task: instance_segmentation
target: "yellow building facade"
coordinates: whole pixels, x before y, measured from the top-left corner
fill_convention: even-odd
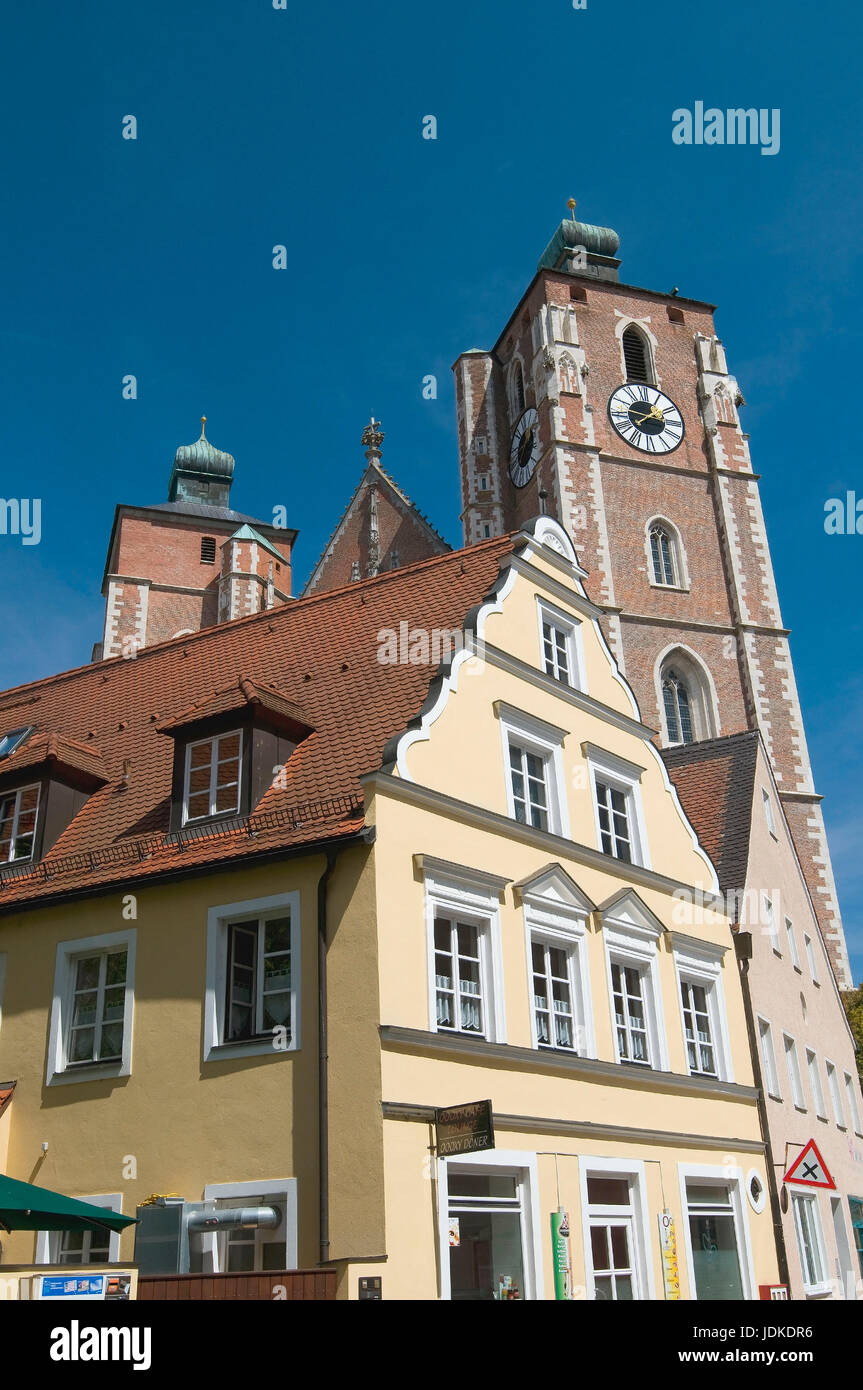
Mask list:
[[[778,1275],[738,969],[713,867],[694,835],[586,598],[575,554],[563,528],[540,517],[506,547],[494,587],[472,606],[424,701],[390,736],[379,765],[362,776],[366,821],[361,834],[301,845],[256,864],[225,862],[182,879],[151,881],[0,914],[0,956],[6,972],[0,1026],[0,1074],[18,1082],[7,1113],[9,1174],[133,1213],[148,1196],[170,1193],[213,1207],[267,1206],[271,1225],[194,1239],[193,1269],[336,1267],[340,1297],[353,1298],[375,1278],[384,1299],[550,1299],[562,1285],[577,1299],[753,1298]],[[231,1045],[219,1029],[225,991],[224,934],[248,923],[273,924],[291,937],[290,1035]],[[107,1075],[69,1071],[66,1035],[75,962],[107,951],[124,957],[123,1054]],[[491,1101],[495,1147],[444,1159],[435,1150],[435,1111],[480,1100]],[[47,1237],[5,1236],[3,1263],[63,1257]],[[400,614],[395,585],[391,631],[382,627],[369,660],[381,666],[411,658],[397,638]],[[136,1235],[113,1237],[110,1259],[132,1259]],[[324,1068],[318,1002],[325,983]],[[552,1218],[563,1214],[563,1233],[553,1245]]]

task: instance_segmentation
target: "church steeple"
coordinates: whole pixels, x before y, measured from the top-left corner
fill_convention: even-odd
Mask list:
[[[233,456],[215,448],[205,437],[206,416],[201,416],[202,427],[199,439],[193,444],[179,447],[176,452],[169,487],[169,502],[202,502],[212,506],[228,507],[235,461]]]

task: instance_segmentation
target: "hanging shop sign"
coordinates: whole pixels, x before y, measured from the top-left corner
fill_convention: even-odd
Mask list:
[[[435,1109],[436,1146],[438,1156],[444,1158],[495,1148],[491,1099],[456,1106]]]

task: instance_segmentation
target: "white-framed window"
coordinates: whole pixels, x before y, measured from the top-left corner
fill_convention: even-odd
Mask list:
[[[808,1295],[820,1294],[828,1291],[830,1287],[823,1233],[816,1194],[793,1191],[791,1197],[795,1228],[802,1271],[804,1291]]]
[[[860,1110],[857,1098],[857,1084],[855,1078],[850,1073],[844,1073],[845,1089],[849,1112],[854,1130],[856,1134],[862,1135]]]
[[[539,642],[542,666],[545,673],[563,685],[584,690],[584,660],[580,624],[577,620],[543,600],[537,599],[539,631]]]
[[[565,1050],[584,1056],[596,1056],[587,958],[587,918],[594,906],[559,866],[554,865],[515,886],[516,902],[521,901],[524,914],[528,977],[531,994],[532,1043],[534,1047]]]
[[[805,1110],[806,1106],[796,1042],[789,1034],[783,1034],[783,1039],[787,1069],[790,1081],[792,1100],[796,1108]]]
[[[762,788],[762,795],[764,812],[768,830],[775,840],[777,836],[774,813],[771,798],[767,790]]]
[[[657,966],[657,944],[662,928],[640,906],[636,895],[630,891],[621,895],[620,903],[613,908],[614,916],[607,910],[603,912],[603,934],[606,950],[608,983],[616,1061],[625,1064],[648,1066],[668,1070],[667,1050]]]
[[[814,946],[813,941],[810,935],[804,933],[804,945],[807,962],[812,980],[813,984],[818,985],[820,984],[817,971]]]
[[[679,1164],[685,1245],[690,1274],[691,1297],[699,1300],[745,1300],[757,1297],[742,1172],[738,1167]]]
[[[807,1048],[806,1053],[807,1068],[816,1114],[820,1118],[827,1120],[827,1114],[823,1090],[820,1077],[817,1056],[814,1050]]]
[[[462,878],[455,872],[432,870],[425,874],[429,985],[429,1017],[431,1031],[463,1034],[492,1041],[504,1041],[504,1000],[500,960],[500,907],[499,890],[482,882],[483,874],[472,878],[467,870]]]
[[[781,956],[781,946],[775,911],[772,900],[762,893],[762,900],[765,926],[769,937],[772,950],[776,955]]]
[[[503,745],[508,814],[521,823],[560,835],[568,835],[568,818],[565,799],[562,753],[565,731],[499,702],[494,706],[500,721]]]
[[[632,1301],[652,1298],[654,1294],[649,1254],[650,1240],[647,1223],[645,1195],[645,1174],[643,1162],[584,1156],[579,1159],[585,1270],[588,1299],[602,1301]]]
[[[733,1080],[722,976],[722,961],[725,949],[676,933],[671,933],[679,986],[686,1059],[690,1074],[710,1076],[725,1080]]]
[[[785,922],[786,934],[788,942],[790,957],[795,970],[802,974],[799,954],[796,937],[796,933],[794,925],[790,918],[786,917]]]
[[[221,734],[189,743],[186,747],[183,810],[183,823],[215,816],[237,814],[240,806],[243,730],[234,730]]]
[[[759,1044],[764,1082],[767,1094],[776,1099],[781,1100],[781,1092],[779,1084],[778,1071],[773,1041],[771,1024],[767,1020],[759,1016],[757,1020],[759,1039]]]
[[[300,1047],[300,896],[297,891],[259,899],[213,907],[208,911],[206,980],[204,1018],[204,1060],[295,1051]]]
[[[441,1299],[456,1301],[507,1301],[542,1300],[544,1296],[542,1251],[536,1154],[518,1150],[495,1150],[437,1161],[439,1227],[438,1232]]]
[[[59,943],[57,948],[47,1067],[47,1083],[92,1080],[107,1076],[128,1075],[131,1071],[136,931],[130,930]]]
[[[75,1232],[43,1231],[37,1232],[35,1259],[36,1264],[61,1264],[77,1265],[117,1263],[120,1258],[120,1232],[95,1229]],[[76,1199],[96,1207],[101,1207],[116,1213],[122,1213],[122,1193],[92,1195],[77,1194]]]
[[[643,769],[613,754],[589,745],[582,745],[587,757],[592,786],[597,844],[600,851],[623,861],[650,867],[646,831],[641,800],[640,781]]]
[[[221,1273],[296,1269],[297,1265],[297,1178],[273,1179],[211,1184],[204,1187],[203,1200],[214,1205],[217,1210],[252,1207],[272,1207],[278,1219],[277,1224],[190,1234],[190,1272]]]
[[[842,1129],[846,1128],[838,1073],[836,1067],[830,1060],[826,1058],[825,1062],[828,1085],[834,1116],[837,1126]]]
[[[33,854],[40,795],[40,786],[35,784],[0,794],[0,864],[31,859]]]

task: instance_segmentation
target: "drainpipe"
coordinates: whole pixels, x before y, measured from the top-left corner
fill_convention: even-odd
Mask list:
[[[732,928],[736,956],[739,969],[748,1037],[758,1095],[757,1106],[762,1137],[765,1147],[767,1183],[777,1255],[780,1282],[787,1286],[790,1294],[790,1278],[779,1193],[770,1136],[764,1083],[749,982],[749,966],[752,956],[752,933],[739,931],[739,923]]]
[[[318,883],[317,919],[318,929],[318,993],[319,1103],[318,1126],[319,1150],[319,1263],[329,1263],[329,1201],[328,1178],[328,1035],[327,992],[327,892],[329,882],[339,849],[329,848],[326,852],[326,864]]]

